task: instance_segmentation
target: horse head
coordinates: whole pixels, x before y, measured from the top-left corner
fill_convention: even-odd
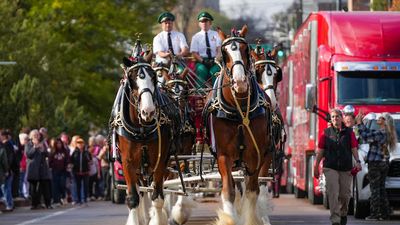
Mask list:
[[[228,77],[233,86],[234,91],[239,94],[247,92],[249,87],[248,75],[250,68],[250,62],[249,47],[245,39],[245,36],[248,30],[247,25],[244,25],[240,32],[235,31],[237,30],[232,29],[230,36],[227,36],[221,29],[217,29],[219,35],[222,41],[221,49],[222,57],[222,65],[225,71],[225,73]]]
[[[181,97],[186,94],[187,94],[188,87],[188,83],[186,80],[186,75],[188,74],[189,70],[190,69],[186,68],[182,71],[178,68],[178,63],[177,65],[176,60],[172,60],[171,64],[170,64],[169,68],[162,64],[161,65],[157,65],[154,69],[156,71],[157,75],[157,79],[161,87],[169,93],[173,98],[177,99]]]
[[[125,57],[123,60],[125,67],[125,76],[127,80],[131,94],[131,103],[136,109],[139,117],[139,121],[141,120],[147,123],[153,121],[156,115],[156,102],[155,98],[156,84],[156,75],[150,64],[152,57],[152,52],[148,50],[148,52],[137,55],[129,59]]]
[[[275,108],[277,103],[276,96],[276,90],[278,82],[282,81],[282,76],[281,69],[276,65],[275,59],[277,52],[276,48],[269,52],[265,53],[263,49],[256,47],[256,50],[252,50],[250,53],[255,62],[255,69],[257,81],[260,85],[264,91],[269,97],[271,99],[272,107]]]

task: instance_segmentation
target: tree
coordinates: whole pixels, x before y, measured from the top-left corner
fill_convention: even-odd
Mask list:
[[[388,11],[388,1],[386,0],[373,0],[372,2],[371,9],[374,11]]]
[[[24,126],[48,126],[50,135],[55,135],[66,127],[73,133],[78,132],[82,135],[86,135],[90,124],[103,128],[107,127],[108,118],[119,81],[121,72],[118,68],[122,57],[130,53],[127,47],[135,41],[137,33],[141,33],[141,39],[146,42],[150,42],[153,36],[151,26],[156,23],[156,15],[163,9],[174,6],[175,0],[150,1],[145,0],[127,1],[120,0],[88,1],[72,0],[68,1],[54,0],[2,0],[0,6],[0,60],[9,60],[16,61],[17,65],[10,67],[0,67],[0,88],[1,114],[0,125],[17,131]],[[73,115],[75,119],[67,118],[60,118],[61,115]],[[85,124],[79,123],[73,120],[82,120]],[[69,111],[70,107],[76,108],[73,112]]]

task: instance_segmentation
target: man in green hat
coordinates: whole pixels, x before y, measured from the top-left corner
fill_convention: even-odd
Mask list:
[[[214,60],[216,56],[220,54],[221,41],[219,37],[217,32],[211,29],[213,18],[208,12],[200,12],[197,18],[199,22],[199,26],[201,30],[192,37],[190,51],[195,59],[196,61],[196,72],[198,79],[198,87],[204,87],[204,84],[211,78],[213,85],[217,75],[216,73],[220,71],[220,67],[216,64]]]
[[[171,54],[180,57],[186,56],[189,52],[188,45],[185,36],[181,33],[173,30],[173,23],[176,17],[172,13],[168,12],[163,12],[158,16],[158,21],[161,25],[162,31],[154,37],[153,42],[153,51],[156,56],[156,63],[160,63],[169,64]]]

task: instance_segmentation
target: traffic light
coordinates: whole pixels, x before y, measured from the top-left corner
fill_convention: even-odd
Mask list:
[[[282,58],[284,56],[284,52],[281,50],[279,50],[277,54],[279,58]]]

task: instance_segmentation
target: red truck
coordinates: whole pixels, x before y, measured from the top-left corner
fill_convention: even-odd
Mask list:
[[[323,202],[323,180],[313,178],[313,166],[319,137],[327,126],[327,112],[334,107],[342,109],[346,105],[353,105],[357,113],[360,109],[366,112],[388,112],[393,114],[400,113],[400,13],[396,12],[322,12],[311,13],[295,34],[291,47],[291,51],[282,67],[283,73],[283,80],[279,85],[279,103],[284,117],[286,117],[288,138],[285,151],[288,156],[284,166],[286,170],[282,178],[282,184],[290,191],[292,186],[296,197],[308,197],[311,203],[316,204]]]

